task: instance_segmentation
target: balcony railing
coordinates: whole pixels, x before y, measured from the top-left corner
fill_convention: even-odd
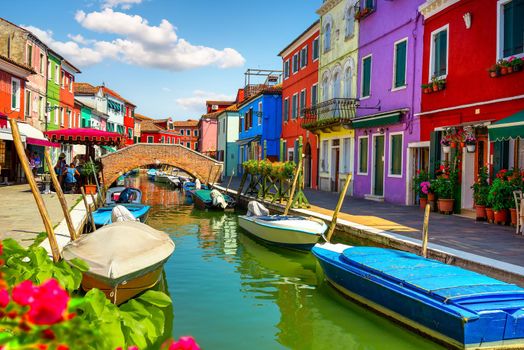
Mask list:
[[[355,116],[356,109],[359,103],[359,99],[349,98],[337,98],[319,103],[303,110],[303,114],[304,116],[301,122],[301,127],[305,129],[313,131],[316,130],[349,123]]]

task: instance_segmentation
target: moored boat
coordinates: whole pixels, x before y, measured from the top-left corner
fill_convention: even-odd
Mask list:
[[[329,282],[337,289],[351,298],[358,301],[379,312],[449,346],[462,349],[515,349],[524,347],[524,289],[459,267],[445,264],[435,260],[427,259],[411,253],[382,248],[366,247],[353,247],[341,244],[324,243],[315,245],[312,251],[320,263]]]
[[[235,202],[233,198],[225,194],[221,194],[223,201],[218,198],[217,197],[213,198],[214,191],[220,193],[216,190],[211,190],[201,189],[199,190],[195,190],[189,191],[192,197],[195,206],[200,209],[210,209],[221,210],[234,208]]]
[[[148,179],[154,181],[155,179],[155,177],[157,170],[152,168],[147,171],[147,175]]]
[[[89,270],[83,274],[82,287],[85,291],[95,288],[101,289],[113,303],[120,304],[140,293],[152,287],[159,281],[163,266],[166,261],[174,251],[175,245],[168,235],[139,222],[119,222],[104,227],[88,235],[83,235],[78,239],[65,246],[63,250],[63,256],[66,262],[78,257],[89,265]]]
[[[140,204],[142,201],[142,193],[140,189],[132,187],[126,187],[120,186],[118,187],[112,187],[107,190],[105,204],[107,205],[119,203],[123,202],[130,203],[135,203]]]
[[[93,212],[93,217],[96,227],[98,228],[112,223],[112,212],[114,208],[117,204],[112,204],[100,208]],[[147,205],[142,204],[126,203],[121,203],[117,205],[123,205],[135,218],[141,222],[145,222],[151,207]]]

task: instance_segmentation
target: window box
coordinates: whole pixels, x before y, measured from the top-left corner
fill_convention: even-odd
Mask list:
[[[359,7],[355,12],[355,16],[354,14],[355,20],[359,21],[368,16],[375,11],[373,8],[366,8],[368,7],[360,9]]]
[[[421,89],[422,87],[423,93],[427,94],[438,92],[444,90],[446,87],[446,79],[442,78],[433,77],[431,82],[427,84],[422,84]]]
[[[512,56],[508,60],[502,59],[492,66],[488,70],[490,77],[494,78],[522,71],[524,64],[524,60],[519,57]]]

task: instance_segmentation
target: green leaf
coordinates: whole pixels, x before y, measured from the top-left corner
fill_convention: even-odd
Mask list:
[[[89,265],[85,262],[82,260],[78,258],[75,258],[67,262],[75,268],[82,272],[85,272],[89,270]]]
[[[148,303],[159,307],[164,308],[172,304],[171,298],[166,294],[162,292],[158,291],[149,290],[144,293],[140,296],[137,299]]]

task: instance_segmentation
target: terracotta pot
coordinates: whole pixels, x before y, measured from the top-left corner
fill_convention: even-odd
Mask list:
[[[438,208],[439,212],[446,214],[452,214],[453,212],[454,203],[454,199],[439,199],[438,202]]]
[[[457,146],[456,142],[451,142],[450,145],[451,148],[456,148]]]
[[[495,71],[491,71],[490,73],[490,77],[494,78],[498,76],[497,72]]]
[[[433,84],[432,88],[433,92],[435,92],[439,91],[439,87],[438,84]]]
[[[501,67],[500,69],[500,73],[501,75],[505,75],[509,72],[508,71],[507,67]]]
[[[510,65],[507,69],[508,74],[513,73],[513,67],[511,66]]]
[[[518,225],[517,224],[517,210],[514,208],[510,208],[511,225],[514,226]]]
[[[88,194],[96,194],[97,192],[97,186],[95,185],[90,184],[86,184],[85,186],[84,184],[85,193]]]
[[[486,212],[486,206],[476,205],[476,219],[477,221],[486,220],[487,213]]]
[[[428,202],[428,199],[426,198],[420,198],[419,201],[419,206],[421,209],[425,209],[426,206]]]
[[[465,142],[461,142],[460,145],[461,148],[464,148],[465,146]]]
[[[494,222],[497,224],[501,224],[505,225],[507,223],[508,219],[508,211],[506,210],[501,210],[497,211],[494,211]]]
[[[494,221],[494,212],[492,208],[487,208],[486,206],[486,217],[488,222],[493,223]]]
[[[429,191],[427,201],[435,201],[435,194],[430,192]]]

